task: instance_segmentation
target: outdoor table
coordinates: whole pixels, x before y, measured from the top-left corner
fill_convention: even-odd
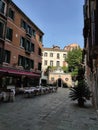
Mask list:
[[[41,95],[41,88],[35,88],[35,94],[37,95]]]
[[[11,89],[6,90],[8,91],[2,91],[2,98],[4,102],[13,102],[15,99],[15,90]]]
[[[53,92],[53,87],[48,87],[50,88],[50,92]]]
[[[9,100],[9,96],[10,98],[9,92],[7,92],[3,91],[2,94],[3,102],[8,102]]]
[[[10,100],[11,102],[15,101],[15,89],[11,89],[10,93],[9,97],[10,95]]]
[[[46,88],[45,87],[41,87],[41,93],[44,94],[46,93]]]
[[[53,87],[53,92],[57,92],[58,87],[57,89],[57,87]]]
[[[35,94],[35,88],[27,88],[29,89],[24,89],[24,96],[27,97],[33,97]]]

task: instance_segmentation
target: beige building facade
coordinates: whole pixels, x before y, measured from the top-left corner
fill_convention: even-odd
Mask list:
[[[70,74],[68,73],[66,73],[58,71],[56,72],[50,72],[49,75],[49,79],[48,77],[49,81],[48,80],[49,84],[53,84],[59,87],[71,87],[72,85],[72,78]]]
[[[59,87],[69,87],[73,86],[72,78],[70,73],[64,73],[63,69],[61,68],[64,67],[68,67],[68,64],[65,60],[67,56],[68,51],[72,51],[73,49],[77,49],[81,47],[76,43],[71,43],[73,44],[68,44],[70,45],[66,46],[62,49],[61,50],[59,46],[54,46],[51,48],[43,48],[42,53],[42,71],[41,80],[46,81],[45,83],[55,85]],[[48,75],[46,74],[48,67],[52,67],[56,68],[52,70],[49,69],[48,71]]]
[[[67,55],[67,51],[66,51],[62,49],[59,49],[61,48],[57,46],[53,46],[53,48],[43,48],[43,50],[42,54],[43,52],[42,56],[43,54],[42,59],[42,71],[44,72],[47,68],[49,66],[53,66],[58,67],[61,66],[59,67],[68,66],[68,65],[65,61],[65,59]]]
[[[42,53],[42,74],[41,79],[42,79],[46,80],[48,84],[53,84],[60,87],[65,87],[67,85],[69,87],[73,86],[72,85],[72,78],[70,74],[66,73],[63,72],[62,67],[68,67],[68,63],[66,62],[65,61],[65,60],[67,56],[68,51],[71,51],[72,49],[72,48],[79,47],[79,45],[77,44],[71,44],[70,45],[63,48],[65,49],[60,49],[60,47],[58,46],[54,46],[51,48],[43,48]],[[45,76],[45,73],[48,67],[55,67],[55,69],[53,70],[47,70],[49,71],[47,76],[46,74]],[[71,45],[71,47],[70,46]]]

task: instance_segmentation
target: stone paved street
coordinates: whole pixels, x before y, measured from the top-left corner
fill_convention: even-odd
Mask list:
[[[22,96],[18,95],[16,98],[15,102],[11,103],[0,103],[0,130],[98,130],[98,116],[95,110],[92,106],[90,102],[86,103],[86,104],[85,108],[79,108],[75,102],[71,101],[70,100],[68,97],[69,93],[69,89],[63,88],[59,88],[57,93],[52,93],[44,95],[33,97],[35,98],[29,98],[27,99]]]

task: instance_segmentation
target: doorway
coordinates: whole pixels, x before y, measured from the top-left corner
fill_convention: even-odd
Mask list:
[[[58,87],[62,87],[62,81],[60,77],[58,80]]]

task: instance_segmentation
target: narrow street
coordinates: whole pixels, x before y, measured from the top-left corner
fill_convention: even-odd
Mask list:
[[[15,102],[9,103],[0,103],[0,130],[98,130],[98,116],[95,110],[92,106],[90,102],[88,102],[85,104],[85,108],[79,108],[75,102],[71,101],[70,100],[68,97],[69,93],[69,89],[65,88],[59,88],[57,93],[52,93],[44,95],[33,97],[35,98],[24,98],[23,95],[20,95],[16,96]]]

